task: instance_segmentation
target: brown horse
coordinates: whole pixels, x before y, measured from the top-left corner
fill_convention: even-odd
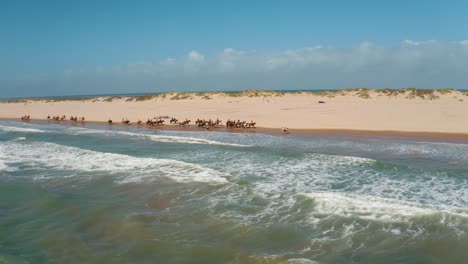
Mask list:
[[[179,122],[179,126],[183,126],[188,125],[190,124],[191,120],[186,119],[185,121]]]
[[[156,120],[155,123],[157,126],[163,125],[164,121],[165,120],[159,119],[161,120]]]
[[[251,121],[252,122],[245,124],[250,128],[255,128],[256,122]]]

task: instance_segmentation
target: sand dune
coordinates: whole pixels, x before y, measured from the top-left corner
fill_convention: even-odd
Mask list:
[[[341,129],[386,131],[462,133],[468,133],[468,93],[449,89],[439,90],[419,90],[413,89],[387,90],[349,89],[332,92],[308,92],[286,93],[250,90],[238,93],[213,92],[209,93],[169,93],[136,97],[102,97],[78,100],[49,99],[5,101],[0,103],[0,118],[18,118],[23,115],[30,115],[32,119],[44,119],[49,115],[68,115],[85,116],[88,121],[105,121],[109,118],[119,122],[124,117],[132,121],[160,115],[173,116],[180,119],[219,118],[224,121],[228,119],[255,120],[258,126],[268,128],[277,128],[286,126],[292,129]]]

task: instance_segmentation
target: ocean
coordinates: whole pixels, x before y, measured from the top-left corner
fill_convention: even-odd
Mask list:
[[[265,134],[153,130],[143,128],[90,124],[73,126],[69,125],[0,121],[0,263],[299,263],[468,263],[468,142],[444,142],[376,136],[278,136]]]

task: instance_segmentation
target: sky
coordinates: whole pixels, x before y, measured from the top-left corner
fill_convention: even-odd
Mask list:
[[[468,1],[404,1],[338,0],[280,1],[221,1],[156,1],[88,1],[52,1],[0,0],[0,98],[14,97],[163,92],[168,91],[198,91],[255,89],[286,90],[336,89],[354,87],[385,88],[398,88],[403,87],[468,89]]]

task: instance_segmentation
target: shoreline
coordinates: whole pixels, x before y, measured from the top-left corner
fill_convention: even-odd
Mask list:
[[[228,120],[237,120],[257,123],[257,129],[241,129],[211,128],[212,131],[251,133],[281,134],[280,127],[287,127],[293,135],[328,135],[381,136],[459,140],[468,140],[468,92],[462,92],[450,89],[432,90],[403,89],[399,90],[383,90],[352,89],[333,92],[301,93],[286,93],[250,90],[232,94],[222,92],[202,93],[165,93],[157,96],[121,97],[103,97],[85,100],[54,100],[4,102],[0,102],[0,118],[18,120],[19,116],[30,115],[33,120],[46,120],[46,116],[84,116],[86,120],[106,125],[110,118],[117,124],[123,119],[130,120],[134,125],[137,120],[146,120],[155,116],[168,116],[183,120],[192,120],[192,127],[184,128],[167,124],[161,129],[184,130],[205,130],[194,127],[194,121],[198,119],[223,120],[222,125]]]
[[[83,123],[76,123],[70,120],[60,121],[53,121],[45,119],[37,119],[29,121],[23,121],[17,118],[0,118],[0,121],[12,121],[44,125],[53,124],[68,126],[86,126],[86,124],[106,126],[130,127],[150,130],[180,131],[187,132],[213,132],[236,133],[261,134],[277,136],[293,136],[310,137],[317,136],[346,137],[348,136],[360,138],[390,138],[408,140],[418,139],[439,142],[464,143],[468,143],[468,133],[451,133],[435,132],[413,131],[379,130],[366,130],[344,129],[289,129],[290,134],[282,134],[281,128],[267,128],[263,127],[249,128],[237,128],[215,127],[208,129],[198,127],[194,125],[186,126],[170,125],[166,124],[161,126],[150,127],[145,125],[140,125],[132,124],[128,125],[117,122],[112,124],[102,121],[86,121]]]

